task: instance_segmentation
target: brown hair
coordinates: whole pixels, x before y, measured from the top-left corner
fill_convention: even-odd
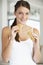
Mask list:
[[[20,0],[22,1],[19,1],[16,3],[14,7],[15,7],[15,11],[21,6],[28,8],[30,11],[30,4],[26,1]]]
[[[15,7],[15,13],[19,7],[22,6],[28,8],[30,11],[30,4],[28,2],[21,0],[22,1],[17,1],[17,2],[14,7]],[[11,24],[11,28],[16,25],[17,25],[17,24],[16,17],[12,25]],[[19,34],[17,32],[15,39],[15,40],[19,42]]]

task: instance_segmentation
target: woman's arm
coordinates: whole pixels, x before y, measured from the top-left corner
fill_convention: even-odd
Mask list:
[[[2,33],[2,58],[7,62],[8,62],[10,57],[11,57],[11,52],[13,44],[14,39],[16,35],[18,28],[19,27],[15,26],[12,28],[12,31],[11,29],[7,27],[3,28]]]
[[[33,31],[34,35],[35,33],[34,38],[35,38],[33,46],[33,52],[34,52],[33,56],[33,60],[37,63],[40,61],[41,55],[39,42],[40,34],[39,36],[39,31],[38,30],[34,28]],[[38,36],[35,36],[36,35]]]
[[[6,63],[7,62],[8,62],[10,56],[11,50],[12,43],[11,45],[9,37],[11,36],[11,32],[9,28],[8,27],[4,27],[6,28],[3,28],[2,33],[2,57]]]

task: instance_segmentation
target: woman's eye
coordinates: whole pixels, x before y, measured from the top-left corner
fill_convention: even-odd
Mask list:
[[[22,12],[19,12],[19,14],[22,14]]]
[[[25,15],[29,15],[29,13],[25,13]],[[19,12],[19,14],[24,14],[21,12]]]
[[[26,15],[29,15],[29,13],[26,13]]]

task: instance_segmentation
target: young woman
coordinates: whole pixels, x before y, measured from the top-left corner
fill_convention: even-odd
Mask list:
[[[2,33],[2,57],[4,61],[8,62],[9,60],[9,64],[12,65],[32,65],[30,64],[35,65],[36,65],[37,61],[38,63],[40,59],[40,49],[39,42],[39,38],[40,34],[39,36],[39,31],[36,29],[26,25],[26,21],[28,20],[30,10],[30,6],[28,2],[24,1],[18,1],[15,6],[15,9],[14,14],[16,17],[12,25],[10,26],[12,27],[7,27],[3,28]]]

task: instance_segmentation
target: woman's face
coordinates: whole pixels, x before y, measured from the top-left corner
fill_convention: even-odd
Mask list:
[[[16,19],[17,19],[17,23],[20,23],[25,24],[28,19],[29,15],[29,9],[25,7],[21,6],[20,6],[15,13]]]

